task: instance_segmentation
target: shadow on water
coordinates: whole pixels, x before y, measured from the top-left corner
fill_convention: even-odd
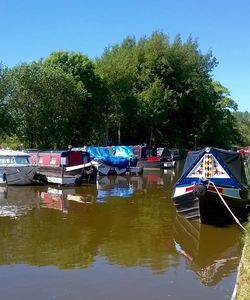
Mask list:
[[[22,187],[2,187],[0,191],[0,247],[0,278],[2,285],[0,292],[4,299],[19,299],[20,294],[25,299],[33,299],[34,290],[39,292],[36,299],[49,299],[55,296],[61,299],[81,299],[84,292],[84,299],[177,299],[201,299],[229,299],[232,292],[238,264],[242,249],[241,234],[238,228],[234,225],[223,228],[210,226],[188,221],[176,215],[172,200],[173,185],[181,172],[181,161],[175,170],[147,171],[141,176],[100,177],[97,185],[88,185],[77,187],[58,188],[50,186]]]

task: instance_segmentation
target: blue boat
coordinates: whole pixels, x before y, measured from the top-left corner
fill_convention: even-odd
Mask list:
[[[108,149],[104,147],[90,146],[86,146],[86,151],[90,153],[91,162],[93,166],[95,166],[99,173],[99,175],[124,175],[127,171],[127,169],[129,165],[129,159],[125,157],[119,156],[115,156],[111,155]]]
[[[248,178],[247,180],[243,159],[240,153],[234,151],[221,149],[211,147],[207,147],[201,150],[189,152],[186,159],[181,177],[176,183],[173,198],[174,204],[178,213],[190,219],[199,218],[202,223],[221,223],[237,220],[245,220],[248,215],[248,208],[250,208],[250,188]]]
[[[136,155],[134,154],[133,150],[130,146],[126,146],[122,145],[123,146],[112,146],[111,151],[112,149],[112,155],[116,157],[123,157],[127,159],[128,159],[129,163],[127,170],[128,173],[130,174],[141,175],[143,172],[143,166],[140,165],[139,167],[138,163],[138,159]]]

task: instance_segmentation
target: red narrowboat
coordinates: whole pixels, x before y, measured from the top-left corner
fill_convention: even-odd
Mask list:
[[[30,156],[31,161],[33,165],[37,166],[37,170],[36,179],[41,182],[54,183],[60,185],[76,184],[80,184],[83,182],[96,183],[96,169],[92,166],[89,153],[84,151],[74,151],[70,150],[54,151],[46,151],[30,150],[26,152],[28,152]]]

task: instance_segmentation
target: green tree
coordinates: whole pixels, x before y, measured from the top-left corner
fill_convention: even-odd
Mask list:
[[[43,61],[44,65],[53,68],[61,68],[65,74],[71,75],[74,79],[77,85],[82,87],[86,93],[85,96],[84,105],[78,107],[77,115],[75,116],[78,121],[78,128],[80,135],[79,142],[75,141],[77,145],[81,145],[84,143],[96,143],[98,144],[102,142],[102,137],[105,132],[105,128],[107,120],[106,116],[109,103],[108,102],[108,95],[107,90],[100,77],[96,72],[94,63],[86,56],[80,53],[74,52],[58,51],[50,54],[50,56]]]
[[[103,80],[109,92],[110,98],[110,104],[108,113],[107,136],[109,143],[126,143],[131,142],[131,137],[129,133],[133,128],[133,122],[137,119],[138,104],[134,92],[136,81],[136,60],[135,51],[136,43],[134,37],[127,37],[120,46],[116,45],[110,48],[106,48],[101,58],[97,59],[96,62],[97,72]],[[121,134],[121,138],[118,136]]]
[[[149,37],[143,37],[138,42],[133,38],[127,37],[122,43],[105,50],[101,58],[96,61],[98,72],[104,80],[110,92],[112,104],[109,114],[115,122],[122,126],[123,142],[133,142],[135,136],[137,144],[142,142],[166,144],[179,147],[193,148],[196,140],[201,146],[209,144],[226,147],[239,137],[231,111],[237,109],[237,105],[229,96],[229,91],[220,84],[212,81],[212,71],[217,65],[217,61],[211,51],[203,55],[199,49],[197,41],[190,38],[184,43],[178,34],[173,43],[169,43],[169,37],[161,32],[155,32]],[[129,123],[131,130],[127,129]]]
[[[0,136],[2,140],[5,139],[6,136],[11,134],[15,126],[14,125],[14,121],[10,112],[9,106],[9,102],[11,91],[11,87],[9,82],[8,69],[2,64],[0,64],[0,130]]]
[[[28,147],[50,148],[53,147],[65,147],[70,143],[76,142],[81,136],[78,127],[80,121],[77,119],[78,115],[79,107],[83,106],[86,98],[86,91],[83,86],[77,84],[72,76],[63,72],[61,68],[54,68],[35,62],[31,64],[23,64],[17,67],[12,70],[12,82],[14,89],[12,96],[12,113],[18,125],[16,133],[22,142]]]
[[[237,121],[237,123],[238,129],[242,137],[242,143],[238,145],[241,146],[249,146],[250,144],[250,112],[244,111],[246,112],[234,112],[233,115]]]

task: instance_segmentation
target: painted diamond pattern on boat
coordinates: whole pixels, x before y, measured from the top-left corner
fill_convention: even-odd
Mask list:
[[[202,157],[198,163],[192,170],[188,175],[187,177],[194,177],[219,178],[230,178],[230,177],[221,165],[212,154],[207,153]]]

